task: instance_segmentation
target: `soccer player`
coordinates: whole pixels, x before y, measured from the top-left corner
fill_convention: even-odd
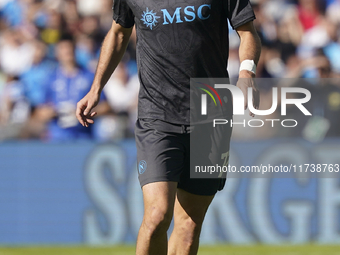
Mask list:
[[[252,80],[259,57],[261,44],[252,22],[256,18],[248,0],[219,0],[157,1],[115,0],[113,7],[113,24],[103,43],[96,74],[90,91],[77,105],[77,117],[81,124],[87,127],[93,123],[93,117],[96,113],[93,109],[98,102],[100,93],[121,59],[127,46],[134,24],[137,32],[137,58],[140,86],[138,106],[138,118],[135,129],[138,164],[138,176],[142,188],[144,201],[144,218],[138,235],[136,251],[136,255],[197,254],[202,223],[207,210],[216,192],[222,189],[225,183],[225,178],[203,179],[190,179],[188,159],[190,155],[190,99],[190,78],[199,77],[228,77],[227,69],[228,49],[228,20],[239,36],[241,41],[239,51],[241,65],[239,77],[246,78],[247,82],[238,82],[237,86],[241,89],[246,99],[248,86],[253,89],[254,107],[257,108],[259,103],[259,94]],[[211,150],[218,150],[217,145],[228,151],[231,129],[221,133],[225,140],[217,138],[213,141]],[[167,230],[174,215],[174,228],[168,243]]]

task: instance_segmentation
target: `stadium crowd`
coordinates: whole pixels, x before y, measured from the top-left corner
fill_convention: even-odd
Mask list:
[[[94,139],[102,141],[123,138],[132,136],[137,112],[137,101],[139,86],[135,56],[136,34],[132,34],[126,54],[105,88],[100,102],[97,108],[98,116],[94,125],[87,129],[81,126],[75,118],[76,103],[85,95],[90,88],[98,59],[101,43],[112,22],[112,0],[0,0],[0,140],[17,139],[39,139],[49,141],[65,141],[77,139]],[[257,0],[251,1],[256,15],[255,24],[263,45],[261,58],[257,68],[257,78],[274,78],[267,82],[259,80],[258,84],[261,89],[261,102],[260,109],[269,109],[272,102],[272,87],[277,85],[284,78],[288,78],[290,86],[304,87],[311,91],[312,98],[308,106],[314,117],[307,119],[299,114],[298,109],[292,108],[290,113],[301,121],[302,125],[290,131],[280,128],[263,128],[250,132],[248,136],[242,131],[234,130],[234,137],[252,139],[282,136],[302,136],[316,142],[326,136],[340,136],[340,83],[340,54],[340,0]],[[238,52],[239,39],[236,33],[230,28],[230,53],[228,67],[229,74],[232,79],[237,78],[239,65]],[[280,118],[276,113],[265,118]],[[302,81],[297,78],[307,78]]]

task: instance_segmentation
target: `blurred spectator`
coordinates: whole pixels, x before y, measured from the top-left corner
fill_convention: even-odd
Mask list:
[[[0,140],[14,138],[19,136],[24,123],[28,120],[30,112],[29,105],[24,95],[24,90],[23,85],[16,76],[8,76],[0,98]]]
[[[299,20],[303,27],[305,31],[312,28],[318,23],[321,18],[321,14],[324,10],[323,9],[322,3],[321,1],[313,0],[299,0],[298,3],[298,14]]]
[[[111,135],[115,136],[119,135],[114,133],[122,132],[120,128],[128,129],[130,135],[133,134],[134,126],[135,122],[137,118],[137,104],[139,88],[139,84],[138,75],[129,76],[127,67],[122,63],[120,63],[106,86],[104,87],[104,91],[111,108],[115,114],[111,121],[117,129],[112,131]],[[121,122],[121,125],[117,124],[117,122]]]
[[[23,20],[24,16],[24,4],[23,6],[24,1],[22,0],[10,0],[5,3],[2,10],[1,9],[1,14],[6,22],[9,26],[17,26],[21,24]]]
[[[103,4],[101,5],[100,16],[99,14],[100,23],[100,27],[101,27],[103,31],[107,31],[111,28],[113,12],[112,14],[112,0],[103,0]]]
[[[317,71],[319,79],[318,87],[311,89],[312,99],[309,104],[313,117],[309,118],[303,133],[304,137],[312,141],[319,141],[326,137],[340,136],[340,90],[339,83],[333,83],[337,80],[330,79],[333,75],[331,65],[326,56],[322,55],[315,57],[314,61]]]
[[[16,123],[24,123],[27,119],[29,115],[29,104],[26,99],[24,93],[24,89],[23,84],[19,81],[18,77],[12,76],[8,76],[7,81],[5,84],[0,102],[1,102],[1,109],[2,113],[1,124],[6,125]]]
[[[91,86],[93,78],[93,74],[76,66],[74,54],[74,42],[70,39],[63,39],[57,44],[56,51],[56,55],[60,65],[58,66],[50,79],[50,84],[47,90],[45,104],[39,107],[36,118],[46,123],[48,122],[48,130],[47,139],[61,141],[76,139],[88,139],[92,137],[91,128],[86,128],[81,125],[76,118],[75,113],[77,103],[89,90]],[[109,111],[109,107],[104,100],[99,103],[96,109],[99,115],[103,114]]]
[[[24,85],[25,94],[31,106],[35,107],[44,103],[46,93],[55,65],[52,61],[45,59],[46,53],[46,46],[43,42],[35,41],[34,46],[33,54],[34,52],[33,61],[31,68],[22,75],[21,79]]]
[[[89,70],[93,72],[95,72],[96,67],[97,63],[97,54],[95,44],[95,42],[92,37],[88,36],[84,34],[80,34],[77,39],[76,52],[76,60],[77,64],[81,66],[81,67]]]
[[[78,64],[84,68],[86,68],[94,72],[96,67],[97,61],[99,54],[99,49],[103,40],[105,36],[104,32],[100,29],[99,25],[99,21],[97,17],[92,16],[90,17],[85,17],[80,25],[80,31],[77,36],[76,55],[76,59]]]
[[[329,61],[326,56],[319,52],[319,54],[301,65],[307,65],[316,70],[316,77],[312,79],[294,80],[290,79],[287,83],[288,85],[289,81],[294,81],[290,86],[295,86],[307,89],[311,94],[311,100],[303,104],[313,116],[306,116],[294,105],[287,105],[287,116],[297,120],[299,124],[296,128],[288,130],[280,130],[287,136],[303,136],[304,138],[313,142],[318,142],[324,139],[324,137],[329,137],[340,136],[340,123],[339,119],[340,113],[340,89],[338,79],[331,79],[334,74]],[[299,97],[299,94],[294,94],[295,99]]]
[[[79,28],[79,24],[81,21],[80,16],[77,11],[77,6],[76,1],[72,0],[68,0],[64,2],[63,7],[63,11],[64,17],[63,15],[66,24],[67,32],[70,33],[76,34],[78,32]]]
[[[338,26],[340,23],[340,14],[339,16],[340,10],[340,2],[339,0],[335,0],[328,6],[326,12],[327,16],[334,25]]]
[[[0,62],[2,70],[6,73],[12,75],[19,75],[28,69],[32,62],[33,58],[33,48],[31,43],[27,42],[21,30],[17,29],[7,30],[4,34],[2,40],[0,51]]]
[[[339,33],[340,23],[333,23],[329,20],[327,20],[327,27],[326,25],[327,30],[330,40],[328,44],[323,48],[323,50],[326,56],[329,60],[332,68],[335,72],[340,73],[340,38]],[[338,26],[335,25],[338,24]]]
[[[62,31],[64,31],[64,22],[63,18],[60,13],[59,13],[54,10],[50,10],[49,15],[48,13],[48,18],[46,26],[41,32],[41,38],[45,43],[50,44],[54,44],[58,42],[62,34]]]

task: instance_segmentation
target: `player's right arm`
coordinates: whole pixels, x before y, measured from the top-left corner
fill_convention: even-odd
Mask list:
[[[129,40],[133,27],[125,28],[113,21],[112,26],[105,38],[102,46],[98,64],[93,83],[90,90],[86,96],[78,102],[77,107],[76,114],[77,118],[82,125],[87,127],[94,122],[93,118],[96,114],[96,112],[92,112],[93,108],[98,104],[102,90],[109,79],[122,58],[127,47]]]

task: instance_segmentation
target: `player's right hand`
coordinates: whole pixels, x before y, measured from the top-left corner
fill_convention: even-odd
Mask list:
[[[97,114],[95,111],[92,111],[94,107],[98,104],[100,98],[100,94],[92,91],[90,91],[86,96],[77,103],[76,116],[78,120],[83,126],[88,127],[89,125],[94,123],[93,117]]]
[[[253,102],[253,106],[256,110],[257,109],[259,108],[260,100],[260,95],[259,90],[254,80],[255,76],[252,72],[246,70],[242,70],[239,74],[239,79],[236,85],[239,89],[240,88],[244,96],[244,109],[246,110],[248,107],[248,88],[252,88]],[[249,112],[249,116],[255,117],[255,113]]]

